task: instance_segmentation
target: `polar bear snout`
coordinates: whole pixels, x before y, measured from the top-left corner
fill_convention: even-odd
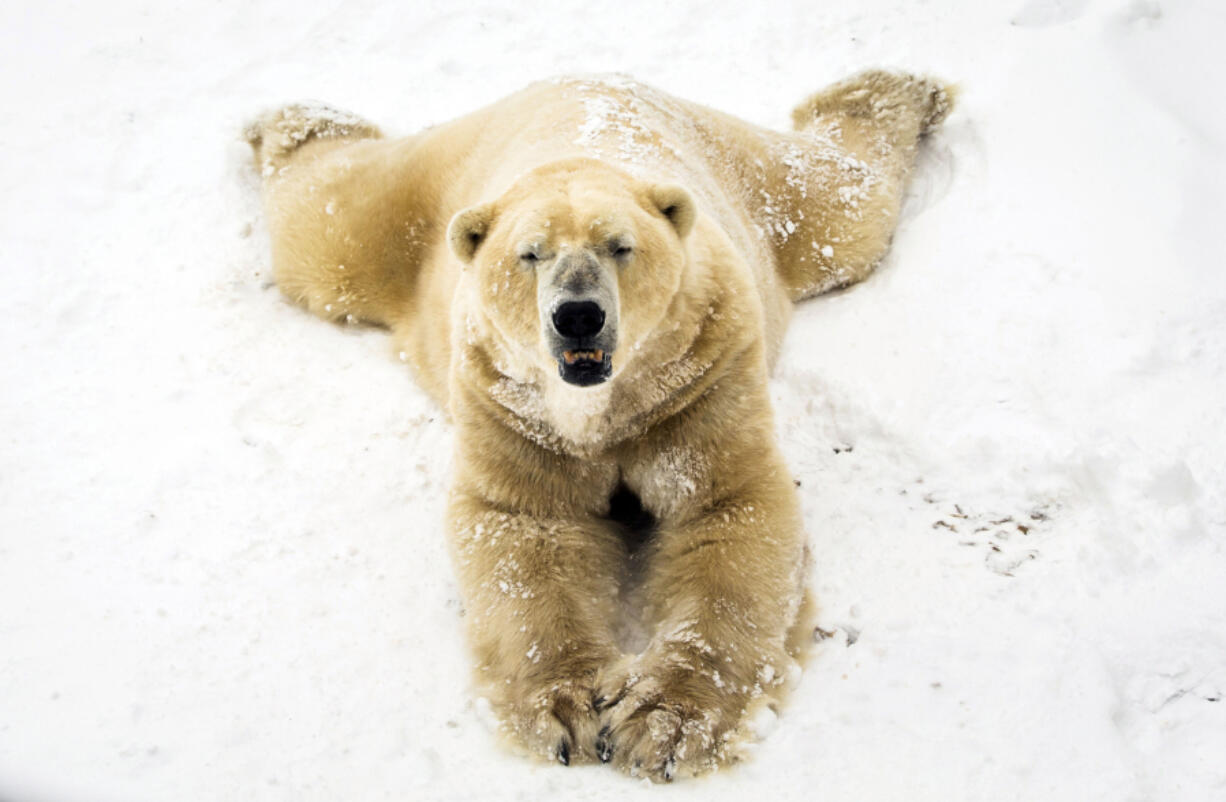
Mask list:
[[[569,245],[561,248],[562,252],[555,261],[538,272],[538,297],[541,331],[551,357],[557,364],[559,375],[566,383],[583,387],[602,383],[612,376],[612,354],[617,345],[619,314],[616,267],[603,263],[591,247]]]
[[[551,351],[557,362],[560,377],[569,384],[587,386],[602,383],[610,377],[612,372],[612,353],[616,344],[616,317],[607,313],[604,305],[597,298],[564,299],[555,305],[549,316]]]
[[[612,353],[616,345],[616,309],[599,297],[576,298],[563,296],[553,306],[548,318],[550,350],[557,363],[560,377],[569,384],[587,386],[602,383],[612,375]]]

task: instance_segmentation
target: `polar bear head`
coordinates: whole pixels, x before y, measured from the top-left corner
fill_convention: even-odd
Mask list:
[[[456,257],[471,269],[480,311],[504,346],[574,386],[599,385],[619,371],[631,351],[662,325],[669,305],[681,285],[686,263],[685,240],[695,221],[695,204],[683,187],[641,181],[596,159],[573,159],[548,164],[523,175],[497,200],[460,211],[450,222],[447,239]]]

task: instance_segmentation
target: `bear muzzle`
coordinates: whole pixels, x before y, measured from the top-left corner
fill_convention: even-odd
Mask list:
[[[559,375],[566,382],[579,386],[588,386],[605,382],[612,374],[611,353],[613,349],[610,341],[615,335],[614,325],[606,326],[607,315],[599,302],[591,299],[566,300],[557,305],[549,317],[552,328],[553,352],[558,365]]]

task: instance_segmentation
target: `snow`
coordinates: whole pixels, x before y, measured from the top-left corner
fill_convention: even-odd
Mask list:
[[[1226,115],[1220,104],[1226,7],[1208,0],[1052,0],[808,3],[455,4],[351,2],[316,7],[277,0],[239,4],[75,3],[63,1],[0,9],[3,94],[0,244],[6,286],[0,297],[0,424],[0,799],[42,801],[637,798],[718,799],[1212,800],[1226,798],[1226,404],[1226,289],[1216,237],[1226,210]],[[444,121],[543,77],[613,71],[768,126],[786,127],[792,105],[820,86],[876,64],[926,71],[961,83],[960,107],[924,151],[889,259],[868,282],[799,306],[772,387],[781,445],[801,485],[822,639],[777,721],[760,714],[754,759],[706,778],[655,789],[599,766],[567,768],[521,759],[499,745],[487,708],[470,692],[457,593],[442,528],[451,432],[379,332],[326,325],[287,305],[269,283],[267,244],[243,124],[283,102],[321,97],[401,133]]]

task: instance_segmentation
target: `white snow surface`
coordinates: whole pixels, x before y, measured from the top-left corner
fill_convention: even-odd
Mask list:
[[[1226,276],[1219,243],[1226,212],[1225,5],[1214,0],[859,0],[843,3],[620,0],[616,3],[288,2],[51,2],[0,6],[0,205],[0,427],[0,798],[8,802],[145,802],[465,799],[1226,800]],[[601,766],[563,768],[507,753],[473,694],[442,523],[452,432],[377,331],[329,326],[286,303],[271,284],[256,172],[238,133],[255,114],[288,101],[322,99],[403,134],[466,113],[537,78],[616,71],[764,125],[786,128],[791,107],[809,92],[870,65],[925,71],[962,84],[960,107],[925,148],[890,257],[868,282],[799,307],[772,388],[779,438],[801,488],[824,639],[752,759],[707,777],[655,788]]]

